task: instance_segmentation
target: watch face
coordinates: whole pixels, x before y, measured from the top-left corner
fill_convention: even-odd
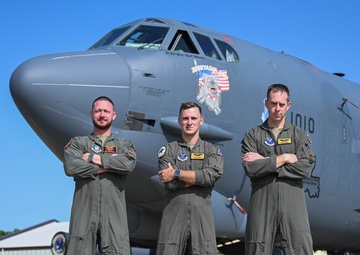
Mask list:
[[[176,169],[174,174],[177,179],[180,175],[180,170],[178,169]]]

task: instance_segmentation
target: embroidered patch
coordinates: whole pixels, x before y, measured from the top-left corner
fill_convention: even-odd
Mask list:
[[[96,144],[94,144],[91,149],[92,151],[96,153],[100,153],[102,151],[102,147],[100,145]]]
[[[271,138],[266,138],[265,143],[266,145],[270,146],[274,146],[275,145],[275,141]]]
[[[185,152],[180,152],[178,155],[177,159],[181,161],[186,161],[188,158]]]
[[[117,153],[118,151],[118,147],[116,146],[103,146],[103,152],[106,153]]]
[[[221,149],[218,147],[217,149],[217,153],[219,156],[223,156],[222,153]]]
[[[164,156],[166,151],[166,150],[165,146],[163,146],[159,149],[158,154],[158,158],[160,158]]]
[[[191,153],[191,159],[198,160],[203,160],[205,157],[204,153]]]
[[[291,138],[278,138],[277,142],[278,142],[279,145],[287,144],[291,144],[292,142]]]

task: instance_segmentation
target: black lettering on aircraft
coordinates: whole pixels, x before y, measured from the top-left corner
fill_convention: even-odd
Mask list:
[[[302,115],[299,113],[295,113],[291,112],[291,118],[290,116],[291,122],[291,123],[302,128],[311,134],[313,134],[315,131],[315,122],[314,118],[310,117],[305,116],[307,115]]]

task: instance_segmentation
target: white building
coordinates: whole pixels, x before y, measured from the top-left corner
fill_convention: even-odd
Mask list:
[[[69,222],[59,222],[56,220],[51,220],[46,222],[45,222],[23,230],[1,237],[0,238],[0,255],[52,255],[51,249],[52,247],[52,239],[56,233],[61,232],[69,232]]]

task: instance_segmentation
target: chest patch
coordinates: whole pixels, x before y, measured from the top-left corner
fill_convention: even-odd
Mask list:
[[[117,153],[118,151],[118,147],[116,146],[103,146],[103,152],[106,153]]]
[[[269,146],[274,146],[275,145],[275,141],[271,138],[270,137],[265,139],[265,144]]]
[[[204,153],[191,153],[191,159],[194,160],[203,160],[205,158]]]
[[[101,146],[97,144],[94,144],[91,149],[92,151],[96,153],[100,153],[102,150]]]
[[[180,152],[178,155],[177,159],[181,161],[186,161],[188,158],[185,152]]]
[[[291,144],[292,142],[291,138],[278,138],[277,143],[280,145],[287,144]]]

